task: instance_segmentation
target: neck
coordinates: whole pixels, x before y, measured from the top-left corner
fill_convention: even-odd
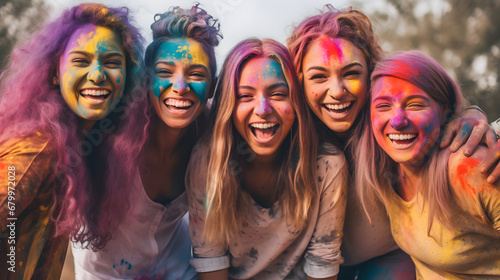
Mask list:
[[[80,130],[82,133],[84,138],[87,134],[88,134],[93,127],[97,121],[95,120],[89,120],[81,118],[78,118],[79,127],[81,128]]]
[[[397,192],[405,201],[409,201],[413,199],[417,195],[419,188],[422,168],[419,168],[411,165],[399,164],[399,173],[400,183],[397,188]]]
[[[151,148],[162,158],[166,158],[170,155],[181,145],[182,145],[181,140],[188,130],[189,126],[185,128],[179,129],[172,128],[168,126],[162,121],[158,118],[154,118],[152,121],[151,134],[146,141],[146,144]]]

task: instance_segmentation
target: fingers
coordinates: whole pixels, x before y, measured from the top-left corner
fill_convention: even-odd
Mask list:
[[[473,153],[477,146],[481,143],[484,138],[485,144],[487,144],[488,138],[487,139],[488,132],[491,132],[494,136],[494,134],[491,128],[487,122],[483,120],[479,120],[474,127],[473,127],[469,137],[464,145],[463,151],[465,156],[469,156]],[[493,147],[494,143],[492,143]]]
[[[456,152],[466,141],[471,133],[473,128],[470,122],[463,122],[463,123],[455,137],[450,147],[451,152]]]
[[[493,168],[487,179],[487,183],[492,183],[498,180],[500,176],[500,142],[499,140],[489,152],[485,159],[481,162],[480,169],[481,173],[486,173]]]
[[[454,120],[450,122],[445,126],[442,138],[440,144],[440,148],[444,148],[450,145],[451,142],[458,129],[459,125],[457,121],[458,120]]]

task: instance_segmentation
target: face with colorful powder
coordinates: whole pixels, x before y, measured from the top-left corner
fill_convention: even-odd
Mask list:
[[[88,24],[77,29],[72,35],[59,61],[58,76],[62,96],[73,112],[82,119],[92,121],[103,119],[113,110],[123,95],[125,86],[126,68],[126,60],[125,53],[122,47],[120,37],[109,28]]]
[[[341,38],[333,38],[323,35],[311,43],[307,52],[304,57],[302,65],[303,79],[304,90],[309,107],[322,122],[332,130],[336,132],[344,132],[350,129],[355,121],[366,100],[368,85],[368,74],[367,63],[364,55],[361,50],[348,40]]]
[[[284,74],[280,64],[275,60],[267,58],[254,58],[247,62],[242,69],[239,82],[236,92],[236,103],[233,112],[233,122],[238,132],[256,154],[260,156],[275,156],[277,153],[283,141],[290,131],[294,122],[295,116],[295,112],[290,97],[290,91]]]
[[[388,76],[382,76],[376,80],[372,88],[371,119],[373,133],[378,143],[385,152],[395,161],[401,164],[416,165],[426,156],[435,145],[440,134],[441,125],[444,125],[444,113],[442,107],[424,91],[410,83],[394,77]]]
[[[167,40],[161,44],[157,51],[154,62],[154,75],[152,81],[152,88],[150,94],[150,99],[154,107],[157,114],[165,124],[172,128],[177,128],[181,129],[186,127],[194,121],[201,113],[209,96],[209,90],[211,82],[211,76],[209,62],[209,57],[203,49],[201,44],[196,40],[189,38],[178,38]]]

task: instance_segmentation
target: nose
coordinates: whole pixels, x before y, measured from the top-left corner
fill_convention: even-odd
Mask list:
[[[400,129],[408,125],[408,120],[405,113],[403,109],[399,108],[397,108],[394,115],[392,117],[389,122],[389,123],[392,127],[396,129]]]
[[[263,96],[261,96],[254,110],[254,113],[260,117],[264,117],[268,115],[272,112],[272,109],[268,102],[267,98]]]
[[[337,79],[331,79],[328,86],[328,94],[333,98],[338,100],[339,99],[340,99],[347,94],[347,91],[343,83]]]
[[[98,62],[93,65],[88,74],[88,79],[96,84],[98,84],[105,80],[106,78],[106,76],[104,72],[100,63]]]
[[[177,80],[172,87],[173,91],[178,94],[181,95],[188,91],[189,91],[189,87],[182,76],[180,76]]]

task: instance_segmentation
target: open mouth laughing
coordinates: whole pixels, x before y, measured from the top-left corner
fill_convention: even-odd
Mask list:
[[[168,98],[164,100],[164,104],[166,105],[168,109],[174,112],[180,112],[178,113],[184,112],[188,110],[193,106],[194,102],[190,100],[184,99],[180,99]]]
[[[85,98],[90,100],[97,101],[101,101],[105,100],[111,95],[111,91],[106,89],[84,89],[80,91],[80,95]]]
[[[277,130],[278,130],[280,125],[278,123],[272,122],[274,123],[267,122],[265,123],[253,123],[249,124],[249,126],[253,134],[259,141],[266,142],[270,141],[275,134]]]
[[[407,133],[408,134],[388,134],[388,137],[395,146],[399,148],[405,148],[409,146],[414,142],[417,137],[418,134],[412,133],[411,134]]]
[[[345,113],[351,109],[354,102],[350,101],[348,102],[336,104],[323,104],[323,107],[327,109],[329,112],[339,114]]]

